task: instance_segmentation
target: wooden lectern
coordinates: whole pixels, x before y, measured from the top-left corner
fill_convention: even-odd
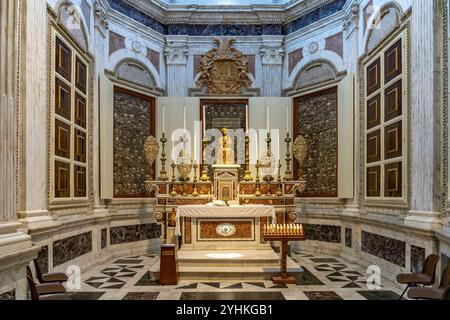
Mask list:
[[[176,244],[164,244],[161,246],[160,265],[160,277],[159,281],[161,285],[174,285],[178,284],[179,275],[178,270],[178,263],[176,255]]]

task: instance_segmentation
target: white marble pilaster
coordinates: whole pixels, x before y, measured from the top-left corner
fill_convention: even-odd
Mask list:
[[[19,14],[24,2],[15,0],[2,0],[0,4],[0,294],[6,292],[14,290],[17,299],[26,299],[26,288],[25,265],[36,256],[36,249],[31,247],[30,236],[18,230],[22,225],[17,221],[16,206],[17,197],[16,192],[17,179],[16,174],[17,130],[16,113],[18,106],[17,96],[19,38]]]
[[[173,37],[166,37],[167,43],[164,53],[165,53],[167,69],[167,96],[178,96],[182,97],[187,95],[187,81],[186,77],[187,67],[187,60],[189,52],[187,44],[187,37],[171,36]]]
[[[411,167],[411,210],[409,215],[406,219],[406,223],[420,227],[427,228],[440,226],[441,222],[439,201],[440,169],[439,165],[440,159],[439,137],[440,109],[439,105],[440,89],[439,79],[440,71],[439,54],[440,50],[438,45],[440,38],[440,33],[437,21],[438,7],[438,0],[425,1],[421,0],[412,0],[411,34],[413,38],[411,42],[411,65],[411,105],[410,112],[412,120],[410,124],[412,130],[411,143],[412,152],[410,161]]]
[[[278,41],[273,41],[275,39],[271,39],[272,41],[268,41],[263,39],[263,45],[260,50],[261,61],[262,65],[262,96],[271,96],[280,97],[282,88],[282,70],[284,54],[284,49],[281,45],[282,43],[282,39],[276,39]]]
[[[20,168],[21,182],[19,198],[19,217],[32,219],[37,216],[41,221],[43,216],[48,216],[47,205],[47,137],[48,115],[48,97],[47,84],[48,80],[47,65],[48,61],[47,36],[48,27],[47,18],[47,6],[46,1],[36,0],[27,0],[24,9],[24,37],[25,41],[23,59],[24,64],[21,68],[23,81],[22,89],[23,101],[21,119],[22,126],[21,137],[22,152],[20,162]]]

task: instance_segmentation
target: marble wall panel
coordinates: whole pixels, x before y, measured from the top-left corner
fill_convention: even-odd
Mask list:
[[[114,227],[110,228],[110,244],[113,245],[132,242],[145,240],[156,239],[161,236],[161,226],[155,223],[149,224],[135,225]]]
[[[303,48],[299,48],[301,49],[298,49],[289,53],[288,56],[288,62],[289,76],[295,67],[303,58]]]
[[[410,269],[412,273],[422,272],[423,265],[426,257],[425,256],[425,250],[424,248],[412,245],[411,247],[410,262]]]
[[[42,246],[37,256],[37,261],[39,265],[42,272],[43,273],[48,273],[49,270],[48,265],[49,258],[48,255],[48,246]]]
[[[152,102],[150,99],[121,90],[115,90],[114,99],[114,143],[113,150],[114,154],[113,159],[114,197],[119,198],[142,197],[146,197],[147,193],[145,189],[145,181],[154,179],[155,174],[153,168],[149,166],[144,154],[144,143],[154,130],[152,122],[152,107]]]
[[[326,37],[326,42],[325,49],[331,51],[335,52],[337,54],[342,58],[343,58],[343,33],[341,32],[339,33],[334,35],[327,38]]]
[[[112,31],[110,31],[109,34],[109,53],[110,55],[117,51],[126,47],[125,44],[125,37],[116,33]]]
[[[105,228],[101,230],[101,249],[103,249],[107,247],[107,229]]]
[[[306,188],[302,195],[304,197],[337,197],[337,145],[338,141],[337,122],[337,92],[334,88],[315,94],[302,97],[295,100],[295,112],[297,126],[294,128],[295,136],[302,135],[306,140],[308,147],[306,157],[302,165],[302,170],[303,177],[306,181]],[[298,164],[295,160],[295,178],[299,176]]]
[[[350,248],[352,248],[352,229],[348,228],[345,228],[345,245]]]
[[[87,1],[86,0],[82,0],[81,3],[81,8],[87,24],[88,32],[90,31],[91,21],[91,7]]]
[[[341,243],[341,227],[339,226],[326,225],[312,224],[303,224],[305,236],[307,240],[312,240],[326,242],[337,243]]]
[[[147,57],[151,62],[159,73],[160,71],[160,53],[156,51],[149,48],[147,50]]]
[[[367,24],[368,24],[369,19],[372,14],[374,10],[373,4],[373,0],[370,0],[364,8],[363,11],[363,26],[364,32],[365,32],[368,26]]]
[[[92,251],[92,231],[87,232],[53,242],[53,266],[55,267],[62,264],[88,253]]]
[[[450,266],[450,257],[446,255],[443,253],[441,253],[441,270],[443,271],[446,267]]]
[[[406,252],[406,242],[390,238],[364,231],[362,231],[361,236],[361,249],[362,251],[378,257],[397,265],[405,268]]]

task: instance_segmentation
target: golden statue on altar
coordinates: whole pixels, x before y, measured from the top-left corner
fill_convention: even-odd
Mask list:
[[[220,139],[219,144],[218,153],[216,157],[216,163],[219,164],[235,164],[235,159],[234,150],[232,149],[233,145],[232,140],[227,134],[227,130],[228,129],[225,128],[221,129],[222,136]]]

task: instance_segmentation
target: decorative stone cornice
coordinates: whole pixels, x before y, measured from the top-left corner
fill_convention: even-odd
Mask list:
[[[109,28],[109,24],[107,20],[107,11],[102,2],[98,0],[96,0],[94,4],[94,14],[96,27],[99,27],[101,31],[102,30],[106,30]]]
[[[170,65],[178,64],[179,65],[184,65],[187,63],[187,59],[189,52],[189,50],[187,46],[166,46],[164,53],[166,57],[167,64]]]
[[[354,29],[358,28],[359,17],[360,7],[358,3],[354,3],[351,7],[350,12],[349,12],[344,20],[343,25],[343,30],[348,34],[352,33]]]
[[[262,64],[265,65],[282,65],[283,61],[284,53],[284,49],[281,47],[272,47],[262,46],[260,50],[260,55],[262,59]]]

